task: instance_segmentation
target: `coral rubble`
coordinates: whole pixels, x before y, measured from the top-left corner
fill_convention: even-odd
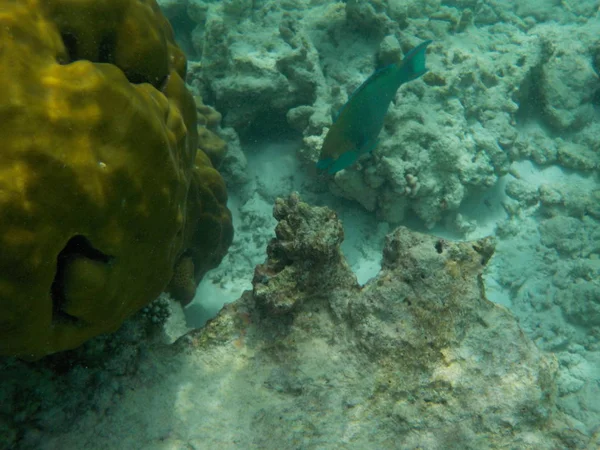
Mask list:
[[[559,163],[568,168],[591,171],[598,167],[597,133],[592,104],[597,88],[597,76],[592,69],[590,47],[597,43],[593,26],[579,24],[592,7],[586,1],[556,13],[565,24],[549,20],[548,8],[464,2],[449,7],[437,1],[411,2],[351,1],[297,1],[291,2],[188,2],[188,19],[196,24],[189,38],[202,62],[191,81],[224,115],[224,123],[246,136],[253,133],[272,138],[291,128],[302,134],[304,144],[299,154],[309,165],[315,162],[332,119],[351,94],[376,68],[402,57],[403,53],[424,39],[434,39],[428,57],[430,72],[421,80],[400,89],[372,156],[362,158],[361,164],[330,179],[330,190],[339,196],[357,201],[367,210],[376,212],[383,220],[397,224],[413,213],[430,228],[445,218],[454,219],[469,197],[495,185],[514,159],[532,158],[544,164]],[[563,136],[552,136],[537,129],[540,125],[556,132],[570,133]]]

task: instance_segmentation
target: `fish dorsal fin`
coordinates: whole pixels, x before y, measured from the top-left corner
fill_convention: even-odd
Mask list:
[[[395,67],[398,65],[394,64],[389,64],[389,65],[382,67],[378,69],[374,72],[357,88],[353,92],[349,97],[347,101],[336,113],[332,114],[332,118],[334,123],[335,123],[341,114],[348,103],[350,103],[353,98],[361,92],[364,88],[375,80],[382,76],[384,76]]]

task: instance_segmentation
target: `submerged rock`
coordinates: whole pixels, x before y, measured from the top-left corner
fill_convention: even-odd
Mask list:
[[[241,389],[234,381],[222,394],[250,407],[235,415],[244,430],[243,445],[264,448],[296,448],[301,447],[344,448],[565,448],[566,435],[559,433],[554,409],[557,360],[543,354],[525,337],[511,313],[486,299],[480,275],[495,249],[492,239],[457,243],[414,232],[402,227],[388,235],[380,274],[361,289],[339,250],[343,232],[335,213],[326,208],[310,207],[294,195],[276,202],[277,236],[269,245],[267,262],[256,269],[252,292],[247,292],[239,301],[226,307],[205,329],[194,332],[178,342],[199,372],[217,370],[224,378],[251,381],[253,389]],[[218,358],[218,369],[212,364]]]

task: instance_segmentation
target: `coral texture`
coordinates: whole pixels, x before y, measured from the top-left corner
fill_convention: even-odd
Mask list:
[[[197,96],[193,98],[196,102],[198,122],[198,135],[199,149],[203,151],[210,159],[213,166],[219,167],[227,151],[227,143],[215,132],[221,121],[221,114],[212,108],[204,104],[201,97]]]
[[[3,145],[0,163],[0,240],[2,248],[0,288],[0,354],[36,357],[77,346],[92,336],[116,330],[124,319],[158,296],[167,285],[180,258],[193,255],[196,275],[219,262],[229,242],[231,225],[223,182],[206,157],[197,158],[196,106],[185,85],[186,59],[174,42],[172,30],[154,0],[73,1],[69,0],[26,0],[18,2],[0,1],[1,66],[0,71],[0,133]],[[208,243],[194,237],[200,229]],[[189,208],[195,208],[191,222]]]
[[[186,304],[193,299],[196,287],[207,271],[217,266],[225,254],[233,238],[233,229],[230,211],[224,206],[227,201],[227,193],[223,180],[217,171],[213,168],[207,155],[203,151],[198,151],[196,157],[196,164],[192,172],[191,184],[187,199],[187,216],[184,231],[184,251],[179,261],[175,267],[175,272],[167,290],[177,299]]]
[[[267,261],[255,270],[253,296],[247,295],[192,338],[192,344],[202,346],[202,359],[213,353],[239,368],[248,354],[261,361],[260,373],[248,377],[256,382],[262,375],[273,405],[258,413],[265,437],[261,444],[275,441],[284,446],[312,446],[319,439],[320,446],[343,442],[351,448],[381,447],[436,448],[522,447],[527,445],[549,449],[566,445],[562,439],[585,442],[578,433],[560,432],[560,416],[555,411],[557,361],[551,356],[544,356],[522,333],[514,317],[505,309],[486,300],[481,275],[494,251],[494,241],[488,238],[472,242],[454,243],[400,228],[388,235],[380,274],[361,289],[339,250],[343,235],[340,221],[330,209],[308,206],[295,194],[276,202],[274,214],[278,222],[275,239],[269,244]],[[298,412],[293,421],[312,424],[315,435],[276,430],[274,426],[290,409]],[[223,357],[228,336],[244,336],[242,351],[227,350],[229,356]],[[244,323],[238,317],[249,316]]]
[[[452,221],[469,198],[495,185],[514,159],[531,158],[543,164],[559,163],[571,169],[595,171],[600,163],[592,103],[597,87],[597,76],[592,69],[590,47],[597,42],[595,26],[559,25],[548,17],[562,17],[568,22],[595,15],[590,2],[581,2],[557,16],[548,12],[560,7],[546,3],[539,8],[494,3],[455,2],[450,6],[435,0],[405,2],[298,0],[291,7],[285,2],[253,2],[253,13],[238,21],[239,13],[251,2],[190,2],[187,19],[197,24],[189,38],[202,62],[192,81],[200,89],[205,99],[223,113],[225,125],[234,127],[242,135],[276,135],[292,128],[303,134],[302,159],[311,165],[316,161],[332,118],[352,93],[376,68],[399,58],[404,52],[426,39],[434,39],[427,56],[430,73],[400,89],[388,115],[376,149],[355,166],[328,179],[331,192],[355,201],[387,222],[398,223],[413,215],[430,228],[444,219]],[[538,119],[543,128],[563,133],[556,137],[539,129]]]

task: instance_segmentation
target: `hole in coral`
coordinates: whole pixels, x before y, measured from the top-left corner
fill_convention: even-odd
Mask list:
[[[130,83],[135,84],[139,84],[146,83],[150,84],[157,89],[161,90],[165,87],[168,77],[168,73],[160,77],[150,77],[146,74],[137,72],[133,70],[124,70],[123,72]]]
[[[542,77],[542,71],[540,67],[532,69],[528,75],[524,79],[519,88],[517,100],[519,107],[515,115],[518,126],[526,125],[527,123],[539,120],[543,122],[544,116],[544,97],[542,89],[543,84],[539,81]]]
[[[73,33],[66,32],[61,33],[61,37],[65,47],[68,54],[68,59],[67,63],[73,62],[78,59],[77,56],[77,39]]]
[[[113,35],[107,35],[102,38],[99,44],[98,55],[98,63],[105,63],[114,64],[115,59],[116,37]]]
[[[52,318],[52,323],[59,323],[75,325],[80,324],[80,320],[65,311],[66,304],[65,287],[65,271],[71,261],[76,258],[86,258],[104,263],[109,263],[113,258],[94,248],[86,237],[80,235],[76,235],[69,240],[66,245],[57,256],[57,267],[55,276],[51,286],[51,296],[53,309]]]
[[[180,47],[190,59],[199,60],[201,56],[200,49],[196,49],[193,40],[193,32],[196,28],[199,25],[204,28],[205,18],[201,22],[197,22],[198,19],[194,20],[188,15],[186,8],[172,8],[174,10],[166,9],[163,12],[167,17],[172,25],[176,41]]]
[[[164,92],[168,84],[169,80],[169,75],[165,75],[165,76],[160,79],[159,79],[157,88],[162,92]]]
[[[69,31],[64,31],[60,34],[68,56],[67,61],[58,61],[62,64],[69,64],[79,60],[88,60],[95,63],[104,63],[116,65],[115,59],[117,44],[116,36],[111,33],[104,35],[97,43],[97,53],[88,54],[81,47],[76,34]],[[160,89],[164,86],[168,78],[168,74],[154,77],[150,77],[145,73],[136,71],[135,69],[120,67],[128,80],[133,84],[138,84],[147,83],[152,84],[155,88]]]

